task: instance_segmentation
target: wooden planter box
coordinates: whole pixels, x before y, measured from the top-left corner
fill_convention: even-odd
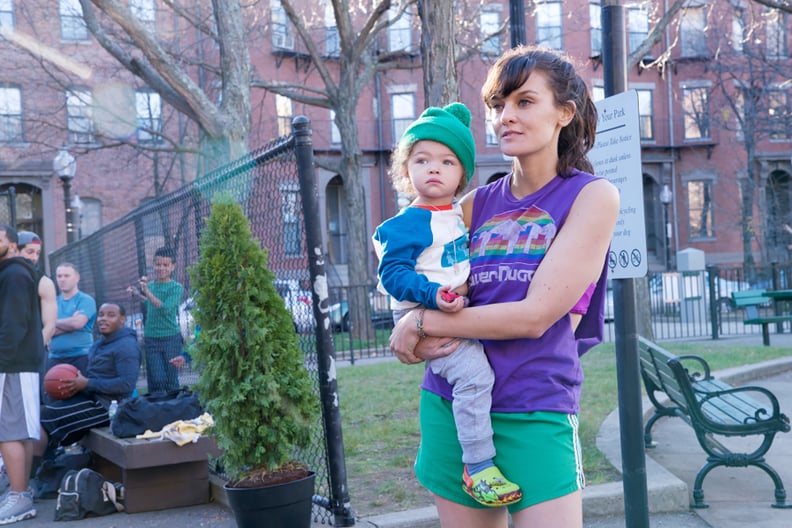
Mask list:
[[[106,428],[93,428],[81,443],[93,452],[93,468],[109,479],[123,484],[125,489],[125,508],[128,513],[134,513],[200,504],[208,502],[210,494],[208,467],[208,455],[218,456],[220,452],[212,438],[202,435],[198,441],[180,447],[170,440],[150,440],[130,438],[117,438]]]

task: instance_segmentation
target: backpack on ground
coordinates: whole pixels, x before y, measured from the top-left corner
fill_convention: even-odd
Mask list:
[[[64,521],[79,520],[89,516],[101,516],[123,511],[123,485],[107,480],[100,473],[87,468],[77,470],[69,470],[64,476],[58,491],[54,517],[54,521]]]
[[[64,476],[68,470],[78,470],[89,466],[91,461],[91,452],[81,446],[73,446],[67,451],[60,447],[53,458],[44,459],[41,463],[29,485],[34,489],[34,498],[43,499],[55,499]]]

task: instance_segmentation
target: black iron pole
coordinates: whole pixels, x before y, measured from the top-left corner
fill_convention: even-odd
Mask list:
[[[525,13],[524,0],[510,0],[510,30],[511,46],[514,47],[526,43]]]
[[[721,305],[722,300],[719,297],[717,284],[719,279],[719,268],[715,265],[707,265],[708,277],[710,319],[711,325],[711,338],[715,340],[719,339],[719,321]]]
[[[15,188],[14,186],[8,186],[7,191],[9,198],[9,209],[10,215],[9,224],[15,228],[17,227],[16,197]]]
[[[328,285],[319,218],[316,212],[320,210],[314,170],[312,135],[310,120],[303,116],[298,116],[292,121],[301,196],[304,214],[309,270],[311,276],[313,307],[316,323],[317,367],[329,473],[330,495],[329,500],[314,500],[330,510],[334,516],[333,526],[354,526],[355,520],[351,507],[348,490],[337,383],[335,372],[335,352],[330,331]]]
[[[614,279],[616,359],[620,426],[625,518],[625,525],[629,528],[649,528],[648,499],[643,433],[642,398],[638,354],[637,312],[634,278]],[[604,87],[606,97],[625,91],[627,87],[626,46],[623,5],[617,0],[604,0],[602,4],[603,56]]]
[[[665,249],[665,267],[666,271],[671,271],[671,228],[669,214],[669,203],[664,203],[664,213]]]
[[[70,178],[62,178],[64,194],[65,213],[67,236],[67,243],[71,243],[76,241],[75,235],[73,211],[71,204],[71,198],[70,191],[71,187]]]

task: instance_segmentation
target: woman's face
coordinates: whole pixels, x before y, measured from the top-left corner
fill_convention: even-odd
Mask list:
[[[561,107],[556,106],[553,92],[550,87],[546,74],[538,70],[531,73],[523,85],[503,98],[495,97],[490,100],[489,115],[503,154],[516,157],[540,154],[544,152],[556,157],[559,131],[570,122],[574,114],[574,105]]]

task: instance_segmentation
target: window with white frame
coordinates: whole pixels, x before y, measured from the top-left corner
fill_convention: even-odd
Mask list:
[[[744,13],[742,9],[735,9],[732,15],[731,31],[730,38],[730,43],[733,51],[738,54],[742,54],[743,52],[745,40],[745,28]]]
[[[485,127],[486,145],[491,146],[495,146],[499,145],[497,136],[494,130],[494,126],[490,117],[485,120]]]
[[[745,99],[744,86],[738,87],[738,88],[734,96],[734,104],[736,111],[734,118],[735,123],[734,127],[737,139],[741,141],[744,139],[743,130],[743,124],[745,120]]]
[[[156,17],[155,0],[129,0],[129,8],[132,13],[144,26],[153,31],[156,27]]]
[[[20,88],[13,86],[0,84],[0,142],[7,143],[23,141],[22,96]]]
[[[634,51],[647,39],[649,28],[649,20],[648,13],[644,6],[634,5],[626,8],[627,20],[628,44],[628,48],[630,52]]]
[[[14,9],[13,0],[0,0],[0,27],[7,28],[14,28],[15,24],[14,19]]]
[[[558,50],[562,49],[562,3],[554,1],[547,1],[536,4],[536,28],[537,44],[549,47]]]
[[[485,55],[499,55],[501,52],[501,40],[499,35],[495,35],[498,31],[500,27],[500,12],[493,10],[483,10],[480,15],[480,37],[482,40],[481,53]]]
[[[391,96],[392,122],[393,143],[397,144],[401,138],[404,132],[409,125],[415,118],[415,93],[393,93]]]
[[[653,92],[649,89],[637,89],[638,98],[639,120],[640,140],[654,140],[653,127]]]
[[[338,57],[340,52],[340,38],[334,15],[333,6],[331,2],[327,1],[325,4],[324,14],[325,34],[325,52],[328,57]]]
[[[282,137],[290,135],[292,130],[293,108],[293,103],[291,99],[285,96],[276,93],[276,109],[278,132],[278,136]]]
[[[288,19],[285,11],[279,0],[271,0],[270,6],[271,8],[271,30],[272,44],[274,48],[290,50],[294,48],[294,38],[291,32]]]
[[[709,111],[708,90],[706,86],[695,86],[691,87],[682,87],[682,94],[683,125],[684,127],[683,138],[689,140],[695,140],[708,139],[710,136],[710,120]]]
[[[688,207],[688,222],[689,236],[692,239],[703,238],[712,238],[715,236],[714,229],[714,208],[712,192],[712,181],[708,180],[695,180],[686,182],[686,187]]]
[[[62,40],[67,41],[83,41],[88,40],[88,30],[83,15],[82,7],[79,0],[59,0],[59,9],[61,36]]]
[[[162,107],[161,98],[158,93],[146,91],[136,91],[136,110],[137,138],[139,142],[150,143],[158,143],[162,141],[161,133],[162,131]]]
[[[283,228],[283,247],[285,256],[302,256],[302,236],[300,227],[299,194],[299,187],[295,185],[281,186],[281,208]]]
[[[341,136],[340,131],[338,127],[335,122],[335,111],[330,109],[330,121],[331,143],[337,145],[341,143]]]
[[[88,144],[95,142],[95,132],[93,120],[92,105],[92,95],[89,89],[72,89],[67,91],[66,95],[67,117],[67,127],[71,144]]]
[[[102,226],[102,203],[99,199],[80,197],[80,233],[81,237],[85,237],[99,230]]]
[[[767,47],[767,55],[771,57],[787,57],[787,43],[786,18],[784,13],[780,10],[770,10],[765,13],[765,18],[766,22],[765,26]]]
[[[399,9],[392,6],[388,12],[388,17],[391,24],[388,28],[388,37],[389,51],[393,52],[398,51],[411,51],[412,45],[412,35],[411,18],[410,13],[406,11],[399,15]]]
[[[347,229],[348,219],[348,210],[346,206],[345,189],[340,176],[336,175],[327,184],[325,191],[325,197],[327,224],[327,257],[329,262],[333,264],[347,264],[349,260],[347,246],[348,233]]]
[[[680,35],[681,47],[680,52],[682,57],[707,57],[709,54],[707,49],[706,34],[706,12],[704,7],[689,7],[683,11],[680,26]]]
[[[769,138],[775,140],[785,140],[790,138],[790,111],[788,97],[788,93],[779,89],[775,89],[768,92],[768,110],[770,129]]]
[[[601,6],[599,2],[593,2],[589,4],[590,32],[591,56],[594,57],[600,56],[602,52],[602,35],[601,12]]]

